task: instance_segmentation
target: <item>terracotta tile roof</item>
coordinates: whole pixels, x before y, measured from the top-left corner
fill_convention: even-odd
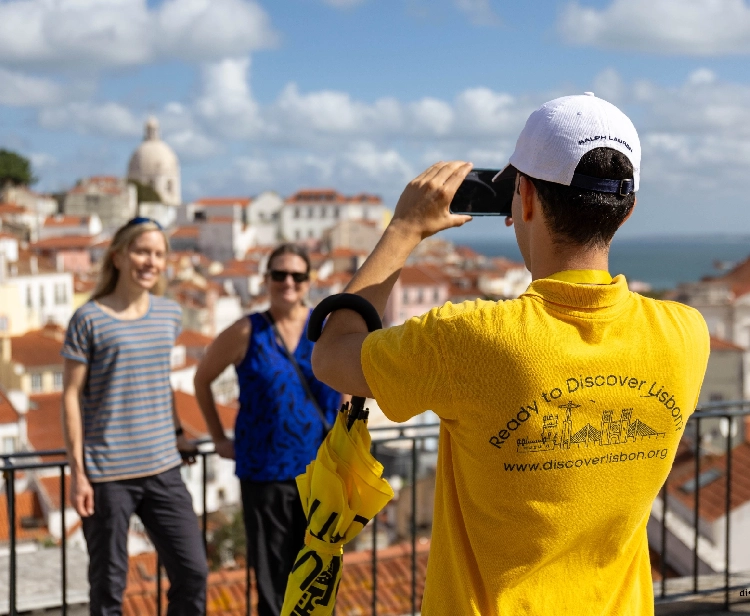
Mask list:
[[[69,236],[50,237],[29,245],[30,249],[35,250],[43,250],[88,249],[96,244],[96,239],[94,236],[82,235],[67,235]]]
[[[186,329],[181,331],[180,335],[176,339],[175,345],[187,347],[197,347],[202,349],[208,346],[214,339],[193,330]]]
[[[710,351],[738,351],[743,352],[746,350],[744,348],[726,340],[712,336],[710,336]]]
[[[189,438],[197,438],[209,436],[209,432],[196,398],[192,395],[181,391],[175,391],[175,401],[177,412],[183,427]],[[233,430],[237,409],[226,405],[216,404],[217,409],[221,423],[225,430]]]
[[[726,481],[726,456],[706,455],[701,460],[701,476],[711,477],[703,474],[711,472],[716,478],[700,487],[699,508],[701,517],[711,523],[725,515]],[[750,501],[750,443],[745,442],[732,449],[731,503],[730,507],[733,511],[738,507]],[[695,483],[695,464],[694,457],[683,450],[680,463],[676,461],[670,474],[668,486],[670,496],[678,500],[692,512],[694,505],[694,492],[686,492],[684,488]]]
[[[37,494],[29,489],[15,494],[15,522],[16,540],[26,541],[44,538],[50,534],[45,524],[42,511]],[[8,516],[8,509],[7,494],[3,492],[0,496],[0,543],[9,541],[10,520]],[[40,526],[33,528],[24,528],[21,522],[24,519],[31,519],[40,520]]]
[[[209,207],[214,206],[222,206],[233,205],[246,206],[250,204],[253,198],[243,197],[216,197],[214,198],[204,198],[196,200],[194,203]]]
[[[16,423],[19,416],[15,409],[2,390],[0,388],[0,425],[7,424]]]
[[[89,224],[91,220],[91,216],[81,216],[59,215],[54,216],[49,216],[44,220],[43,227],[70,227],[85,226]]]
[[[53,510],[58,511],[60,510],[61,501],[60,498],[61,482],[59,474],[58,475],[41,477],[37,478],[40,487],[45,493]],[[70,485],[69,478],[66,478],[66,492]]]
[[[454,249],[456,253],[463,258],[470,259],[480,257],[481,255],[473,249],[467,246],[461,245],[456,245]]]
[[[377,204],[381,204],[383,202],[379,196],[365,193],[361,193],[350,197],[347,199],[352,202],[365,203]]]
[[[405,543],[378,551],[377,580],[377,611],[380,616],[400,616],[411,613],[411,543]],[[336,602],[336,613],[349,616],[368,614],[371,608],[372,584],[370,551],[345,553],[343,572]],[[207,587],[207,616],[245,616],[245,572],[244,568],[230,570],[226,569],[209,573]],[[130,557],[128,582],[123,601],[123,616],[133,616],[155,612],[155,555],[151,553]],[[426,539],[420,539],[417,544],[416,608],[420,611],[430,542]],[[251,607],[255,611],[257,602],[254,580],[251,574]],[[162,586],[163,594],[162,601],[163,613],[166,613],[166,592],[169,582],[164,578]]]
[[[19,239],[15,236],[9,233],[3,232],[0,231],[0,239],[10,239],[15,240],[17,243]]]
[[[127,182],[123,179],[112,176],[93,176],[83,180],[67,192],[70,194],[76,194],[85,193],[90,191],[111,194],[118,194],[127,190]]]
[[[62,366],[63,360],[60,354],[65,333],[63,328],[55,324],[50,323],[42,329],[32,331],[20,336],[11,337],[11,353],[12,361],[26,367],[33,367],[57,365]]]
[[[402,286],[431,286],[447,284],[445,278],[439,275],[439,269],[418,265],[416,266],[407,266],[402,269],[399,279]]]
[[[30,395],[31,407],[26,416],[28,438],[31,445],[35,451],[63,449],[65,445],[61,425],[61,393],[57,392],[48,394]],[[55,458],[45,458],[46,462]]]
[[[286,199],[285,203],[289,205],[299,204],[310,205],[317,204],[324,205],[344,203],[348,200],[344,196],[333,189],[302,189]]]
[[[234,217],[230,216],[210,216],[206,218],[206,223],[210,224],[211,223],[223,224],[239,222]]]
[[[365,250],[355,250],[355,249],[340,247],[342,248],[337,248],[331,251],[327,256],[334,258],[362,256],[366,256],[370,253]]]
[[[185,226],[177,227],[170,236],[170,239],[175,238],[196,238],[200,235],[199,227],[192,225],[190,226]]]
[[[0,203],[0,216],[5,215],[17,215],[26,213],[27,209],[22,206],[18,205],[14,203]]]
[[[241,277],[245,277],[259,273],[259,262],[256,260],[235,260],[233,259],[226,262],[223,267],[222,271],[214,276],[218,278]]]

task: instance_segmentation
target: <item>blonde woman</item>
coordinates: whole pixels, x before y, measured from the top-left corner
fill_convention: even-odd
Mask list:
[[[181,451],[189,452],[192,446],[186,441],[176,415],[170,381],[170,353],[180,329],[181,311],[177,303],[159,296],[163,290],[168,241],[159,223],[139,216],[118,229],[104,257],[99,282],[90,300],[76,311],[69,324],[62,352],[64,358],[63,427],[71,473],[70,501],[81,517],[89,554],[90,614],[96,615],[120,614],[128,567],[127,537],[130,517],[134,512],[140,517],[165,566],[170,580],[168,616],[205,614],[205,586],[207,566],[201,535],[190,497],[180,475]]]

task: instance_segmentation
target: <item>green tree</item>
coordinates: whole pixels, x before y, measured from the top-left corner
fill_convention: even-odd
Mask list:
[[[242,510],[230,514],[228,518],[212,532],[208,539],[207,552],[209,565],[212,570],[217,570],[229,562],[241,560],[246,561],[246,539]]]
[[[0,148],[0,189],[8,183],[15,186],[22,185],[30,185],[36,182],[37,178],[33,176],[30,160],[14,152]]]

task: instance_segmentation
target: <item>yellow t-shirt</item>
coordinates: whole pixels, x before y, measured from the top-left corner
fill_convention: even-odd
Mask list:
[[[583,284],[548,278],[535,281],[519,299],[502,302],[478,301],[440,307],[398,326],[369,334],[360,355],[366,380],[385,415],[397,422],[431,408],[441,419],[433,533],[422,611],[423,615],[641,615],[653,614],[653,596],[646,529],[650,508],[671,467],[686,422],[697,402],[709,354],[709,335],[700,313],[682,304],[645,298],[628,290],[625,278],[619,275],[609,284]]]

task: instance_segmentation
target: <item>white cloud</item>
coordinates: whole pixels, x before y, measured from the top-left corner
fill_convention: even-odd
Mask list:
[[[252,97],[248,77],[250,58],[227,59],[216,63],[204,65],[202,72],[202,92],[195,105],[196,112],[216,130],[228,137],[239,138],[253,136],[260,128],[260,119],[258,115],[258,106]]]
[[[146,0],[7,0],[0,3],[0,64],[33,69],[62,67],[71,70],[89,70],[120,66],[135,66],[166,59],[197,60],[214,60],[230,55],[244,55],[253,50],[273,45],[277,38],[263,9],[253,0],[168,0],[154,9],[147,6]]]
[[[61,106],[45,108],[39,113],[39,122],[42,127],[110,137],[136,137],[141,135],[143,128],[143,119],[138,117],[130,110],[122,105],[111,102],[98,105],[88,102],[80,103],[76,102]]]
[[[558,25],[558,29],[564,40],[573,45],[592,46],[601,48],[699,56],[709,56],[750,53],[750,7],[746,0],[693,0],[682,2],[671,0],[613,0],[609,5],[601,9],[586,7],[575,1],[568,4],[562,13]]]
[[[62,96],[62,87],[50,80],[29,76],[18,72],[5,70],[0,67],[0,105],[15,106],[23,107],[28,106],[35,107],[55,104]]]
[[[476,26],[495,26],[500,25],[501,21],[490,4],[489,0],[454,0],[454,3],[457,8],[468,16],[470,23]]]

